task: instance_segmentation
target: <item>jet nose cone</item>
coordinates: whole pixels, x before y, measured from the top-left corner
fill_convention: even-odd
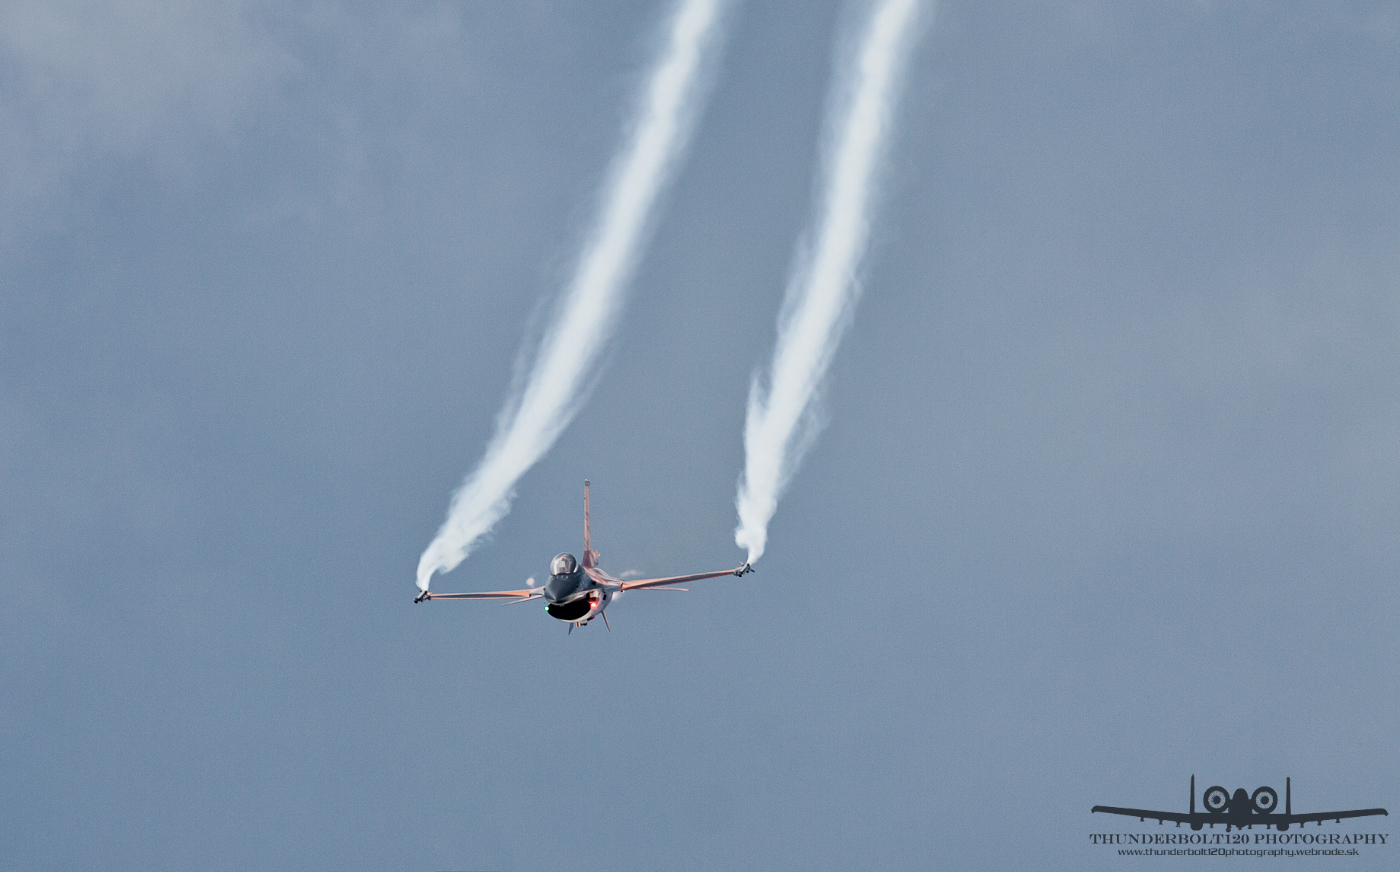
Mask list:
[[[560,602],[574,592],[578,585],[578,579],[571,575],[558,575],[552,577],[546,584],[544,590],[545,597],[552,602]]]

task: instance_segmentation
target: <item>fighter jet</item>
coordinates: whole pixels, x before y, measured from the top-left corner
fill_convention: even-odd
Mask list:
[[[432,593],[424,590],[414,599],[415,603],[431,600],[501,600],[507,603],[544,599],[547,613],[552,617],[569,624],[569,633],[575,627],[582,627],[600,616],[610,631],[605,609],[618,593],[628,590],[685,589],[669,587],[681,583],[732,575],[741,577],[754,571],[748,562],[734,569],[680,576],[632,580],[623,580],[610,576],[598,567],[600,554],[591,547],[589,508],[589,481],[584,481],[584,541],[581,562],[568,552],[557,554],[551,562],[549,579],[544,585],[517,590],[470,593]]]
[[[1160,825],[1169,819],[1177,824],[1188,823],[1192,830],[1200,830],[1208,823],[1212,828],[1217,824],[1225,824],[1227,832],[1232,828],[1241,829],[1258,824],[1285,832],[1294,823],[1301,826],[1309,822],[1315,822],[1320,826],[1322,821],[1374,815],[1389,815],[1384,808],[1301,814],[1296,815],[1291,812],[1291,778],[1286,779],[1285,813],[1277,814],[1278,794],[1273,788],[1265,786],[1257,788],[1251,796],[1241,787],[1232,794],[1224,787],[1216,786],[1207,789],[1203,796],[1204,812],[1196,813],[1194,778],[1192,774],[1191,779],[1190,810],[1187,814],[1105,806],[1093,806],[1091,813],[1100,812],[1158,820]]]

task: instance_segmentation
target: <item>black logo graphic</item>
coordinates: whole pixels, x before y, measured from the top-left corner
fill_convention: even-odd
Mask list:
[[[1381,808],[1302,814],[1293,814],[1291,810],[1291,778],[1286,779],[1285,811],[1277,814],[1278,794],[1272,787],[1262,786],[1249,795],[1242,787],[1232,794],[1222,786],[1214,786],[1207,789],[1201,799],[1206,811],[1196,812],[1195,775],[1191,775],[1190,813],[1164,812],[1094,805],[1090,813],[1101,812],[1154,820],[1189,824],[1192,830],[1200,830],[1206,825],[1223,824],[1228,832],[1232,828],[1243,829],[1257,824],[1283,831],[1293,824],[1303,825],[1314,821],[1320,826],[1322,821],[1376,815],[1388,815],[1387,809]]]

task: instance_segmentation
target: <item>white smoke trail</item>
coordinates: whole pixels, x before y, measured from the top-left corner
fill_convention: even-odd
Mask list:
[[[832,118],[841,113],[839,123],[829,123],[821,219],[811,250],[798,257],[788,286],[766,393],[758,375],[751,384],[744,435],[746,462],[736,499],[739,521],[734,541],[748,550],[748,562],[755,562],[766,549],[767,529],[782,492],[819,429],[812,405],[861,290],[855,273],[868,241],[870,195],[876,164],[881,159],[891,124],[897,83],[916,23],[919,0],[879,0],[852,66],[833,89]]]
[[[475,543],[508,512],[517,480],[550,448],[581,406],[585,387],[605,343],[610,336],[654,206],[688,137],[701,99],[706,56],[718,27],[723,0],[681,0],[670,27],[668,43],[650,78],[634,130],[615,159],[593,235],[586,241],[575,275],[562,298],[554,321],[546,332],[523,388],[507,402],[483,459],[452,498],[446,521],[420,558],[416,585],[426,592],[434,572],[447,572],[459,565]]]

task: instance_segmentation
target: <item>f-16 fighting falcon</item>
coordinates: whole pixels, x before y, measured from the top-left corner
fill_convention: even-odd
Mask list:
[[[1225,787],[1215,786],[1207,789],[1203,796],[1204,812],[1196,812],[1194,778],[1192,774],[1190,808],[1188,814],[1094,805],[1091,811],[1158,820],[1159,824],[1170,821],[1189,824],[1192,830],[1200,830],[1208,823],[1212,828],[1218,824],[1239,829],[1260,825],[1284,831],[1294,824],[1302,826],[1311,821],[1321,825],[1321,821],[1389,814],[1385,808],[1293,814],[1291,808],[1291,778],[1286,779],[1285,810],[1281,815],[1277,810],[1278,794],[1273,788],[1265,786],[1257,788],[1252,795],[1239,787],[1232,795]]]
[[[617,593],[628,590],[668,589],[685,590],[668,586],[681,583],[732,575],[741,577],[755,570],[747,563],[734,569],[679,576],[625,581],[611,576],[598,567],[599,553],[591,547],[589,512],[589,481],[584,481],[584,541],[581,562],[568,552],[557,554],[551,562],[549,579],[544,585],[517,590],[470,593],[432,593],[424,590],[414,599],[415,603],[431,600],[463,600],[482,599],[520,602],[543,598],[546,602],[546,612],[552,617],[570,624],[569,633],[575,627],[582,626],[601,616],[608,626],[605,610]]]

